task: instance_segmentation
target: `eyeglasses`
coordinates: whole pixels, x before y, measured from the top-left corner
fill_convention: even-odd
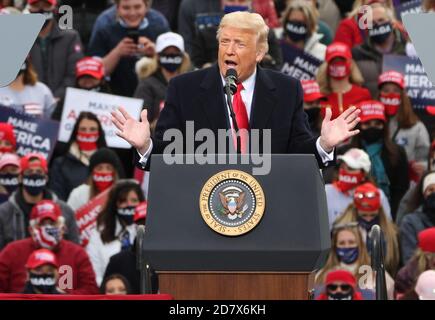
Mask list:
[[[337,291],[337,290],[339,287],[342,292],[347,292],[351,290],[352,288],[352,286],[348,284],[343,284],[339,285],[335,284],[330,284],[326,286],[327,291]]]

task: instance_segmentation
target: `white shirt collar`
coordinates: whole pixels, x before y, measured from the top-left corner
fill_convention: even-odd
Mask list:
[[[254,91],[256,76],[257,72],[257,68],[256,67],[252,75],[250,76],[244,81],[242,83],[243,86],[246,91],[250,91],[252,92]],[[221,77],[224,88],[225,86],[225,78],[221,73]]]

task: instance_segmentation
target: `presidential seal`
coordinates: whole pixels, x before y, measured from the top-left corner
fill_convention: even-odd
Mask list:
[[[258,225],[264,213],[265,205],[265,198],[263,190],[258,181],[252,176],[242,171],[236,170],[228,170],[217,173],[207,181],[202,189],[199,202],[201,215],[205,222],[212,230],[226,236],[240,236],[250,231]]]

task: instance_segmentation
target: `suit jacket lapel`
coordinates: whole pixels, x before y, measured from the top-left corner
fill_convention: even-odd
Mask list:
[[[210,124],[210,128],[219,129],[224,129],[228,128],[228,118],[222,82],[217,64],[209,69],[209,70],[200,86],[200,91],[198,96],[199,102],[205,113],[208,120]]]
[[[277,102],[277,97],[276,99],[275,92],[276,88],[272,81],[262,69],[258,66],[254,93],[251,111],[250,122],[250,127],[256,129],[262,129],[266,128],[268,121]]]

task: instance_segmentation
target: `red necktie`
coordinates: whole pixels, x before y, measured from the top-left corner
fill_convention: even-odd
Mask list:
[[[233,99],[233,107],[239,129],[246,129],[246,132],[240,132],[241,144],[241,153],[245,154],[247,149],[247,145],[248,137],[247,132],[249,129],[249,122],[246,107],[242,99],[241,95],[241,91],[244,90],[242,83],[237,84],[237,91]],[[237,139],[234,139],[235,146],[237,145],[236,143]]]

